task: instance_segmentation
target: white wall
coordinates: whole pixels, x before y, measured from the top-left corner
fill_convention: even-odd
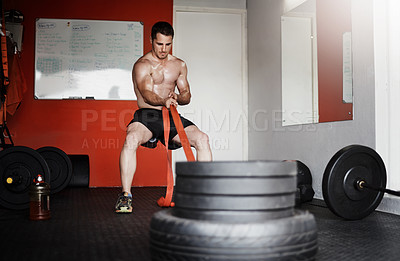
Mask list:
[[[181,0],[174,0],[174,23],[176,34],[173,53],[187,62],[189,67],[188,77],[194,97],[189,105],[179,108],[181,114],[194,122],[203,131],[209,135],[214,160],[248,160],[247,121],[247,73],[246,0],[215,0],[211,1]],[[173,161],[185,161],[183,150],[175,150],[173,154]]]
[[[399,190],[400,186],[400,164],[398,159],[400,158],[400,137],[399,133],[400,125],[400,118],[397,113],[400,109],[400,41],[400,19],[398,12],[400,9],[400,2],[397,0],[374,0],[375,57],[376,109],[376,149],[385,162],[386,168],[388,174],[387,187],[394,190]],[[400,214],[400,201],[399,197],[391,196],[387,194],[378,209],[393,212]]]
[[[247,40],[245,36],[245,12],[239,13],[176,11],[174,24],[176,33],[174,41],[174,54],[185,61],[188,66],[188,79],[191,87],[192,97],[191,103],[186,106],[181,106],[177,109],[185,117],[191,120],[203,131],[209,135],[213,159],[218,161],[225,160],[247,160],[247,122],[240,118],[246,118],[247,104],[247,80],[246,73],[243,69],[247,63],[245,44]],[[175,150],[172,158],[179,162],[187,160],[182,150]]]
[[[316,192],[316,198],[322,199],[322,176],[329,159],[340,149],[351,144],[360,144],[375,148],[375,113],[373,32],[373,0],[353,0],[352,14],[354,83],[354,120],[337,122],[302,125],[289,127],[282,127],[281,120],[281,81],[280,18],[284,10],[283,1],[271,0],[247,0],[248,19],[249,79],[249,159],[297,159],[302,161],[311,169],[313,176],[313,187]]]

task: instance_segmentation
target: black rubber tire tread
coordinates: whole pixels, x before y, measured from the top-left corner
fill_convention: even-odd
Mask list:
[[[165,249],[158,249],[154,245],[152,248],[152,260],[155,261],[232,261],[244,261],[242,260],[251,261],[315,261],[315,254],[312,253],[318,253],[318,243],[316,239],[314,241],[301,245],[298,250],[286,250],[286,252],[280,253],[263,254],[259,255],[254,254],[234,255],[228,255],[200,254],[188,253],[182,254],[178,252],[174,251],[162,251]]]
[[[176,171],[177,175],[192,176],[199,176],[197,175],[218,177],[253,176],[251,177],[259,176],[263,177],[270,176],[297,175],[297,162],[283,161],[225,161],[203,162],[176,162]]]
[[[170,209],[156,212],[152,218],[150,228],[150,247],[153,260],[313,260],[318,250],[316,223],[313,216],[307,212],[297,211],[294,216],[261,222],[232,224],[184,219],[173,216]]]
[[[46,161],[48,165],[50,170],[51,176],[50,186],[52,195],[59,192],[68,186],[70,181],[72,177],[72,164],[71,160],[66,153],[62,150],[56,147],[49,146],[45,146],[38,149],[35,151],[39,152]]]
[[[296,177],[291,175],[276,177],[251,177],[247,176],[239,177],[209,177],[200,175],[196,177],[192,176],[187,176],[177,175],[176,180],[176,192],[195,194],[202,194],[227,195],[255,195],[276,194],[292,192],[296,192]]]
[[[254,222],[264,221],[270,219],[274,219],[292,216],[294,212],[293,207],[272,210],[260,211],[248,211],[210,210],[198,210],[189,208],[185,209],[185,208],[174,207],[172,210],[172,215],[183,218],[202,220],[217,221],[228,223]]]

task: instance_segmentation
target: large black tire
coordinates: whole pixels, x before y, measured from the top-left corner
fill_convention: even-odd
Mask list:
[[[297,211],[294,216],[254,223],[224,223],[212,221],[192,220],[173,216],[170,209],[160,211],[153,215],[150,227],[150,247],[152,260],[206,260],[211,261],[216,260],[220,261],[225,260],[261,260],[277,260],[281,261],[288,260],[314,260],[318,249],[316,223],[313,216],[307,212]]]
[[[238,162],[177,162],[176,167],[175,207],[172,213],[178,217],[203,220],[214,220],[228,222],[253,222],[268,219],[287,217],[293,215],[293,209],[295,201],[297,166],[295,162],[269,161],[242,161]]]

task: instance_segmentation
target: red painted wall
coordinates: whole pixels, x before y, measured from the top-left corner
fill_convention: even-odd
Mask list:
[[[344,120],[350,120],[353,118],[352,111],[352,104],[347,104],[343,103],[343,88],[343,69],[342,62],[343,51],[342,44],[344,32],[351,32],[351,1],[345,0],[325,0],[323,1],[316,1],[317,19],[318,58],[318,72],[319,122],[326,122]]]
[[[11,131],[15,144],[26,146],[36,149],[43,146],[55,146],[70,154],[88,154],[90,161],[90,186],[120,186],[119,165],[119,154],[125,138],[126,124],[131,120],[132,114],[137,107],[136,101],[37,100],[34,99],[34,56],[35,18],[81,19],[133,21],[142,21],[144,25],[144,53],[151,50],[150,37],[151,25],[160,20],[172,23],[173,11],[173,0],[121,0],[111,1],[103,0],[91,1],[73,0],[65,1],[43,0],[34,1],[30,0],[9,0],[4,3],[4,9],[16,9],[22,12],[24,16],[24,26],[23,49],[21,63],[28,86],[21,105],[14,116],[8,119],[8,126]],[[167,166],[165,149],[162,145],[155,149],[140,148],[138,152],[138,168],[133,182],[133,186],[162,186],[166,184],[166,172]]]

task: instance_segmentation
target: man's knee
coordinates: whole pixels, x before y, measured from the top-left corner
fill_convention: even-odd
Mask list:
[[[205,148],[209,146],[209,138],[207,134],[203,132],[199,131],[197,132],[193,140],[193,146],[200,149]]]
[[[143,142],[143,137],[140,136],[138,132],[134,131],[128,131],[126,135],[125,140],[124,146],[128,148],[128,149],[132,149],[136,150]]]
[[[142,124],[138,122],[135,122],[129,125],[127,130],[126,135],[124,146],[125,148],[132,149],[136,150],[140,145],[146,142],[151,139],[152,135],[151,131],[150,131]]]

